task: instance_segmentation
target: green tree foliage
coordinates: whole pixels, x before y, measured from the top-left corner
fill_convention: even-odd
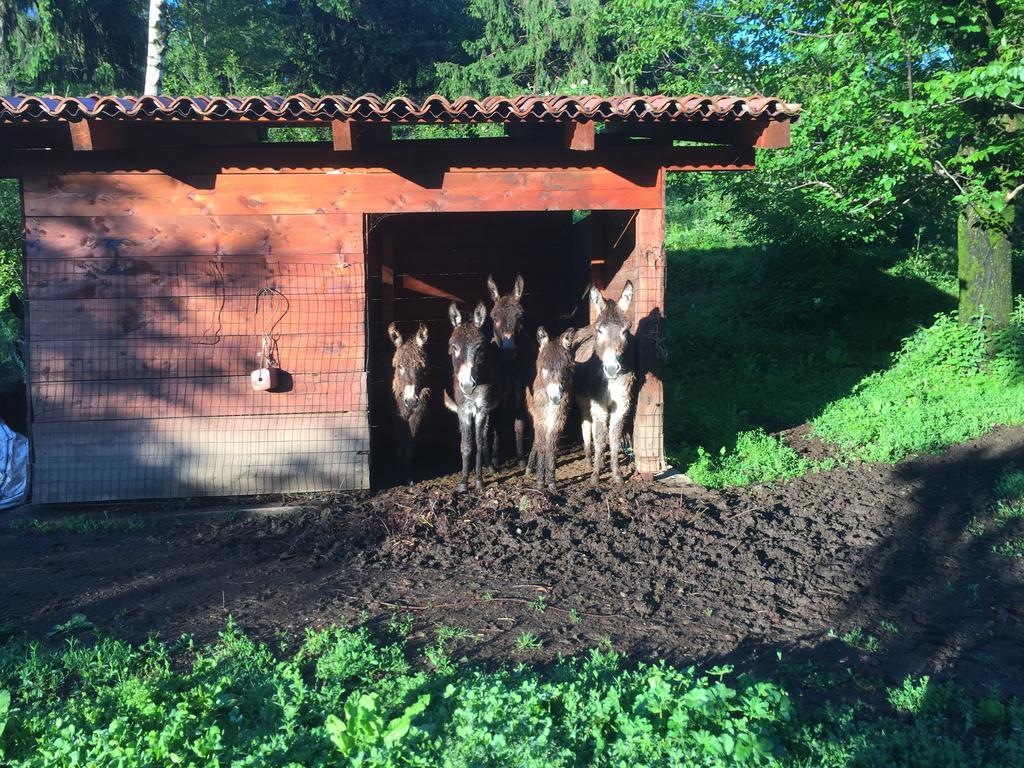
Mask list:
[[[0,87],[7,93],[20,91],[36,93],[84,94],[94,92],[138,92],[143,86],[145,47],[146,2],[141,0],[13,0],[0,9]]]
[[[171,32],[166,59],[165,90],[169,93],[239,94],[304,92],[315,95],[330,93],[360,94],[369,90],[383,95],[398,91],[414,95],[426,95],[434,89],[433,63],[456,56],[467,23],[463,10],[464,2],[453,0],[269,0],[257,4],[244,0],[207,0],[173,5],[171,12]]]
[[[477,23],[475,35],[462,44],[469,63],[447,62],[437,65],[441,91],[451,96],[558,92],[605,92],[611,88],[610,56],[603,35],[604,19],[600,0],[469,0],[468,13]]]
[[[611,0],[604,8],[604,24],[611,38],[615,57],[613,70],[616,91],[648,93],[747,93],[753,91],[747,57],[735,37],[734,22],[714,4],[693,0]]]

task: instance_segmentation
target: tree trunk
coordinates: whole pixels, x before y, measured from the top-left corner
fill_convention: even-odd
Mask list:
[[[989,213],[983,217],[974,206],[968,205],[960,212],[957,229],[958,273],[960,289],[959,316],[961,322],[966,323],[984,313],[989,319],[990,328],[998,328],[1009,323],[1013,307],[1011,271],[1011,249],[1010,236],[1014,215],[1013,206],[1008,206],[1002,214]]]
[[[163,17],[165,9],[165,0],[150,0],[149,5],[148,39],[145,76],[144,95],[160,95],[163,70],[163,58],[165,46],[165,27]]]

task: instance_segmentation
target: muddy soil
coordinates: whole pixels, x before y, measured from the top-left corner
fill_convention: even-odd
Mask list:
[[[154,632],[171,639],[185,632],[210,640],[230,615],[243,627],[264,639],[345,620],[382,628],[394,614],[413,616],[416,642],[429,643],[438,624],[465,626],[476,636],[457,644],[457,654],[475,661],[543,661],[607,642],[632,655],[682,662],[730,663],[756,671],[774,669],[778,650],[791,664],[856,681],[898,682],[906,674],[951,674],[973,688],[996,682],[1011,692],[1024,690],[1024,560],[999,557],[992,552],[995,533],[968,532],[970,520],[987,515],[996,478],[1010,467],[1024,465],[1024,429],[1000,429],[979,440],[895,466],[855,465],[769,487],[717,491],[630,481],[622,488],[589,489],[577,456],[559,466],[564,492],[552,497],[527,488],[511,469],[497,475],[483,493],[455,494],[453,477],[385,491],[286,500],[287,510],[271,514],[208,514],[183,503],[107,509],[148,521],[142,530],[86,534],[25,532],[0,523],[0,620],[39,634],[78,611],[104,629],[137,639]],[[515,642],[526,631],[541,639],[542,649],[519,651]],[[47,519],[73,510],[22,510]]]

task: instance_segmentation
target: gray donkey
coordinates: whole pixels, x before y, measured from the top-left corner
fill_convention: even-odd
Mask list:
[[[449,318],[453,327],[449,345],[449,353],[452,360],[454,400],[446,393],[444,400],[447,408],[458,415],[461,437],[462,477],[457,490],[464,491],[468,489],[469,464],[475,445],[476,453],[476,488],[483,489],[482,462],[487,449],[491,414],[497,403],[496,364],[493,359],[493,353],[481,330],[487,318],[486,308],[481,300],[477,305],[471,318],[464,320],[454,301],[449,308]]]
[[[528,405],[533,425],[534,440],[527,469],[527,476],[535,463],[537,470],[537,489],[546,488],[553,493],[557,490],[555,479],[555,459],[558,440],[564,428],[568,413],[572,386],[574,360],[570,352],[574,336],[574,329],[568,329],[555,342],[551,342],[545,327],[540,327],[536,333],[539,347],[536,364],[536,373],[531,390],[528,394]]]
[[[527,414],[526,391],[533,377],[533,363],[534,355],[522,333],[524,313],[521,301],[524,289],[524,279],[517,274],[511,294],[501,295],[492,276],[487,277],[487,289],[494,304],[491,311],[493,342],[498,351],[500,393],[498,397],[499,413],[494,416],[511,414],[514,425],[517,461],[520,468],[526,466],[524,450],[524,436]],[[492,465],[497,469],[498,455],[498,435],[495,429],[491,454]]]
[[[428,366],[424,350],[428,335],[428,328],[421,322],[414,337],[404,340],[393,321],[388,325],[387,332],[396,349],[393,358],[393,373],[392,390],[396,408],[394,415],[397,467],[397,471],[403,472],[406,484],[412,485],[412,460],[415,440],[430,396],[430,389],[425,386]]]
[[[595,286],[590,287],[590,296],[597,318],[577,335],[578,345],[575,356],[578,365],[576,376],[576,399],[580,409],[583,440],[587,460],[592,462],[591,485],[598,485],[606,443],[610,445],[611,480],[615,485],[624,482],[618,467],[623,425],[632,405],[632,395],[635,379],[630,323],[627,313],[633,294],[633,284],[627,280],[618,302],[607,302]]]

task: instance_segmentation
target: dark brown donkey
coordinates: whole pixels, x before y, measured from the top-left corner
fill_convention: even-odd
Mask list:
[[[584,447],[588,461],[592,460],[591,485],[598,485],[606,443],[610,445],[611,480],[616,484],[622,484],[619,461],[623,424],[632,406],[632,393],[635,380],[630,323],[627,313],[633,294],[633,284],[627,280],[618,302],[607,302],[596,287],[591,286],[590,297],[597,318],[577,335],[578,345],[575,356],[577,364],[576,379],[576,399],[580,409]]]
[[[414,337],[404,340],[393,321],[387,328],[389,337],[396,348],[393,358],[393,373],[392,390],[396,408],[394,415],[396,450],[396,472],[403,472],[406,484],[412,485],[412,461],[415,439],[430,396],[430,389],[425,386],[428,366],[424,350],[428,335],[428,328],[421,322]]]
[[[555,342],[551,342],[544,326],[537,330],[538,351],[536,365],[536,373],[528,399],[528,405],[533,425],[534,439],[527,470],[527,476],[532,467],[536,466],[537,489],[542,489],[546,486],[550,492],[557,491],[555,480],[555,460],[558,440],[564,428],[569,409],[572,385],[574,361],[570,351],[573,341],[574,329],[567,330]]]
[[[445,392],[445,406],[458,415],[461,436],[462,476],[458,490],[467,491],[470,459],[475,446],[476,452],[476,486],[478,490],[483,488],[482,464],[487,444],[491,414],[496,404],[497,390],[496,377],[497,373],[492,351],[481,330],[486,320],[487,312],[483,302],[478,302],[472,316],[465,320],[454,302],[449,309],[449,316],[453,329],[449,344],[449,353],[452,360],[454,401]]]
[[[525,349],[522,331],[524,314],[521,299],[524,289],[524,281],[521,275],[517,275],[512,292],[502,296],[492,276],[488,276],[487,287],[494,305],[491,310],[493,336],[492,340],[498,351],[500,375],[499,411],[494,418],[511,416],[514,426],[518,467],[525,467],[524,440],[525,423],[527,418],[526,391],[533,377],[533,349]],[[498,459],[498,431],[496,428],[491,455],[492,466],[497,469]]]

